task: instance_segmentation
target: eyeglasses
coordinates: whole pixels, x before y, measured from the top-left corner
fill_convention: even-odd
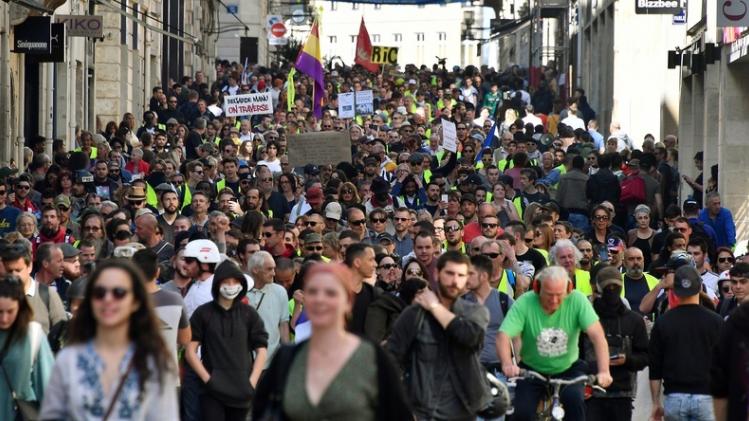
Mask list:
[[[594,220],[599,221],[607,221],[609,220],[609,216],[603,215],[596,215],[595,217],[594,215]]]
[[[617,255],[619,254],[619,250],[617,249],[608,249],[608,254],[613,255]]]
[[[374,223],[378,223],[382,224],[386,222],[388,220],[385,218],[371,218],[371,222]]]
[[[718,259],[717,259],[719,263],[729,263],[733,264],[735,261],[736,260],[732,257],[718,257]]]
[[[305,226],[314,227],[319,223],[316,221],[306,221],[305,224]]]
[[[475,152],[471,149],[464,149],[463,152],[466,153],[472,153]]]
[[[130,292],[128,289],[117,287],[111,289],[100,286],[95,286],[92,290],[92,297],[96,300],[103,300],[110,292],[113,298],[118,301],[124,299]]]
[[[448,233],[457,232],[461,230],[462,229],[458,226],[452,226],[448,227],[445,227],[445,231]]]
[[[84,226],[83,229],[85,231],[96,232],[101,231],[101,227],[97,226]]]
[[[342,189],[341,192],[341,194],[353,194],[353,191],[349,189]]]
[[[62,211],[65,212],[67,212],[70,208],[63,205],[58,205],[57,208]]]
[[[419,277],[423,275],[422,271],[419,269],[410,269],[406,271],[406,275],[409,276],[417,276]]]
[[[396,264],[385,264],[378,267],[381,269],[389,270],[397,268],[399,266]]]
[[[498,257],[502,255],[501,253],[484,253],[482,254],[492,259],[498,258]]]
[[[481,224],[482,228],[497,228],[498,226],[498,224],[494,223],[483,223]]]
[[[17,185],[16,188],[19,189],[30,190],[30,186],[28,185]]]
[[[366,219],[360,219],[362,220],[350,221],[348,222],[352,225],[358,225],[356,226],[364,225],[366,223]]]
[[[305,246],[305,250],[308,251],[315,252],[319,252],[323,250],[323,248],[320,244],[320,246]]]

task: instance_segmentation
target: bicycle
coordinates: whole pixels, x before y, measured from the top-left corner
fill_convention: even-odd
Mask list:
[[[589,385],[594,389],[603,393],[607,392],[603,388],[597,385],[597,377],[594,375],[583,375],[570,379],[550,378],[532,370],[520,369],[520,376],[507,379],[514,387],[516,381],[520,379],[536,379],[544,382],[547,386],[547,392],[545,398],[539,402],[537,413],[537,421],[560,421],[564,419],[565,411],[560,400],[560,392],[562,387],[571,385],[582,384]]]

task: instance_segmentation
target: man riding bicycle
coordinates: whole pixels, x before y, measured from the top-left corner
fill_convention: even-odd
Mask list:
[[[579,355],[578,339],[581,331],[585,331],[594,347],[598,369],[597,379],[600,386],[607,387],[613,381],[609,371],[608,347],[604,332],[593,307],[583,293],[573,289],[567,272],[563,267],[551,266],[541,271],[534,282],[532,291],[520,296],[508,313],[502,324],[496,345],[503,372],[508,378],[520,376],[520,368],[530,369],[549,377],[560,378],[572,378],[586,374],[585,363],[578,361]],[[517,382],[515,396],[513,421],[535,420],[536,409],[546,390],[546,385],[536,379],[522,379]],[[561,392],[560,399],[566,413],[566,420],[585,420],[583,384],[566,386]],[[519,336],[522,342],[519,367],[512,357],[511,339]]]

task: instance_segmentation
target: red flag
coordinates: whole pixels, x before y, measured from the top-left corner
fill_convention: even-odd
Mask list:
[[[365,25],[363,17],[362,18],[360,28],[357,40],[355,63],[360,65],[369,71],[375,73],[379,71],[379,65],[371,62],[372,53],[373,49],[368,32]]]

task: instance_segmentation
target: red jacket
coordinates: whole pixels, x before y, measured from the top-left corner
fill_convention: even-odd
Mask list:
[[[75,240],[72,235],[68,234],[66,227],[60,227],[58,231],[54,236],[50,237],[45,237],[41,232],[36,236],[32,238],[33,253],[34,257],[38,248],[41,244],[49,242],[57,244],[67,243],[74,244]]]
[[[137,170],[136,172],[134,161],[131,160],[126,164],[125,169],[126,170],[133,174],[141,174],[148,175],[150,168],[149,164],[143,160],[139,161]]]

